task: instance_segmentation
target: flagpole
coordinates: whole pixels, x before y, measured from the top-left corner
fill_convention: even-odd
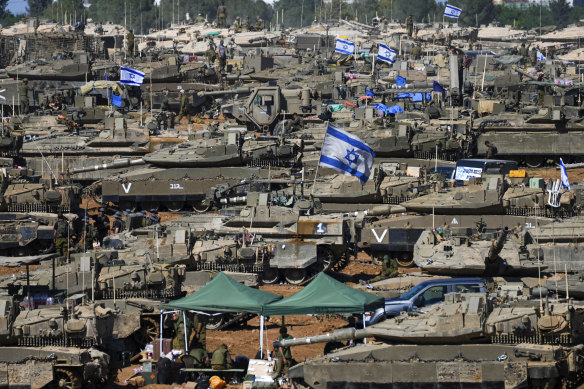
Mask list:
[[[328,130],[329,122],[327,119],[326,123],[325,136],[323,140],[323,146],[320,151],[316,170],[311,193],[311,198],[314,197],[315,188],[320,164],[320,158],[321,158],[324,145],[326,143],[326,139],[328,135]]]

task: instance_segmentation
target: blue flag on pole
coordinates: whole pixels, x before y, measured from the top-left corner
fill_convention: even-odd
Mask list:
[[[441,93],[444,97],[445,91],[442,85],[437,82],[438,81],[433,81],[433,91],[435,91]]]
[[[561,181],[562,187],[567,189],[570,190],[570,185],[566,169],[565,165],[561,157],[560,159]]]
[[[319,166],[327,167],[344,174],[356,176],[364,186],[369,178],[373,164],[375,153],[370,147],[354,135],[336,128],[329,124],[324,139],[319,162]]]
[[[138,70],[121,66],[120,80],[121,84],[136,86],[141,86],[145,77],[145,73],[138,71]]]
[[[344,54],[348,54],[348,55],[356,53],[355,52],[355,44],[352,42],[344,40],[337,38],[336,42],[335,51]]]
[[[406,82],[407,82],[406,78],[402,77],[398,75],[397,77],[396,75],[396,85],[399,86],[406,86]]]
[[[445,8],[444,15],[444,16],[453,18],[458,19],[462,11],[462,9],[458,8],[448,4],[447,3]]]
[[[121,107],[122,105],[122,97],[117,95],[112,94],[111,97],[111,104],[117,107]]]

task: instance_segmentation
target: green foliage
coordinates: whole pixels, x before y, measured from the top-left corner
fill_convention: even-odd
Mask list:
[[[430,21],[441,20],[441,15],[440,8],[434,0],[393,0],[393,18],[398,20],[405,21],[408,16],[412,15],[415,22],[428,22],[430,17]],[[384,16],[391,19],[391,13],[392,0],[380,0],[380,6],[384,11]]]
[[[492,0],[450,0],[448,3],[462,9],[462,12],[458,20],[458,23],[463,26],[468,26],[477,27],[477,21],[479,26],[482,24],[487,24],[491,22],[495,15],[495,9]]]
[[[566,0],[552,0],[549,4],[549,8],[556,25],[558,28],[562,28],[568,25],[573,21],[571,13],[571,8]]]
[[[35,17],[41,16],[47,7],[51,4],[52,0],[27,0],[27,11],[30,16]]]
[[[82,0],[58,0],[46,7],[41,16],[45,18],[57,21],[63,23],[69,23],[73,24],[78,21],[83,20],[85,11]]]

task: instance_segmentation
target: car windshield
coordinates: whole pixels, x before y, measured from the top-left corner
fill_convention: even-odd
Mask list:
[[[427,285],[426,283],[421,283],[416,286],[409,291],[402,295],[403,296],[398,297],[399,300],[409,300],[414,296],[424,289]]]

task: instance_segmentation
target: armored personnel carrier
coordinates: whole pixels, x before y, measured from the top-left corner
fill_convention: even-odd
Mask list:
[[[582,379],[579,373],[582,353],[581,336],[582,307],[566,303],[546,304],[542,311],[537,300],[497,305],[484,293],[450,293],[445,295],[445,302],[410,315],[404,314],[363,329],[345,328],[331,334],[280,341],[280,345],[285,346],[330,342],[328,350],[334,349],[332,343],[341,348],[324,356],[308,360],[289,369],[289,376],[295,385],[306,388],[319,388],[333,384],[346,386],[408,385],[422,385],[432,387],[448,384],[458,387],[472,387],[485,384],[506,387],[561,387],[568,384],[579,385]],[[341,341],[368,338],[367,343],[343,348]],[[432,298],[441,290],[429,290],[427,298]]]
[[[221,140],[210,139],[198,146],[197,142],[181,144],[175,147],[154,152],[139,160],[122,160],[109,164],[88,168],[74,169],[73,175],[96,169],[139,165],[149,163],[146,167],[111,177],[91,187],[90,191],[99,202],[115,204],[123,209],[140,207],[146,209],[164,207],[175,212],[186,206],[191,206],[197,211],[204,212],[211,207],[215,189],[218,184],[238,184],[242,179],[279,177],[283,175],[289,175],[289,170],[276,168],[280,166],[291,168],[299,165],[301,158],[301,145],[270,138],[245,139],[243,135],[235,131],[228,131]]]

